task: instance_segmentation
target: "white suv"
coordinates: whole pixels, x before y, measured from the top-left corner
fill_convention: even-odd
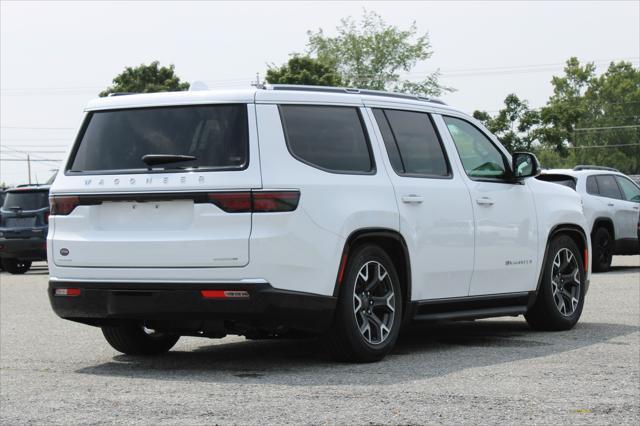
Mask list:
[[[100,327],[111,346],[127,354],[150,354],[168,351],[181,335],[221,337],[229,333],[250,337],[318,334],[324,336],[329,347],[344,360],[378,361],[393,348],[402,325],[412,321],[452,320],[524,315],[535,329],[568,330],[579,320],[589,281],[590,239],[579,196],[568,188],[530,178],[540,171],[534,155],[523,153],[511,155],[475,119],[437,101],[411,96],[351,89],[275,86],[241,91],[210,91],[114,96],[91,102],[65,167],[52,185],[48,254],[50,262],[50,301],[56,313],[63,318]]]
[[[625,175],[612,168],[593,166],[577,166],[573,169],[560,169],[544,170],[538,179],[567,186],[575,190],[582,196],[585,215],[593,243],[593,270],[597,272],[609,270],[613,255],[634,255],[640,253],[640,187]]]

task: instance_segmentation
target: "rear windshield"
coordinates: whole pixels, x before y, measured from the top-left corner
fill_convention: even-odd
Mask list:
[[[536,177],[540,180],[557,183],[558,184],[569,187],[575,190],[576,188],[576,181],[572,177],[567,175],[551,174],[543,174]]]
[[[120,171],[146,171],[147,165],[142,161],[142,157],[149,154],[190,155],[197,159],[184,162],[154,165],[154,168],[196,167],[215,170],[244,169],[248,163],[248,137],[247,108],[245,104],[228,105],[185,106],[99,111],[90,113],[80,140],[69,163],[68,171],[73,172]]]
[[[25,210],[38,210],[48,206],[48,191],[16,191],[14,192],[7,192],[5,200],[3,206],[2,206],[4,210],[16,209]]]

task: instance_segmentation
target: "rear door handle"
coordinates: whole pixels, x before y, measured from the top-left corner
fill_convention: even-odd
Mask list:
[[[494,204],[494,200],[488,197],[482,197],[477,199],[476,200],[477,204],[481,205],[490,206]]]
[[[409,194],[411,195],[406,195],[401,197],[401,198],[404,203],[411,204],[419,204],[423,202],[424,198],[420,196],[413,194]]]

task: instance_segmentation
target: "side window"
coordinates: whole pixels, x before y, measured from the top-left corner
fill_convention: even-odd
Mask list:
[[[283,126],[288,147],[293,156],[299,160],[310,165],[327,171],[351,173],[368,173],[374,171],[374,166],[368,141],[358,108],[352,107],[304,105],[281,105],[280,109]]]
[[[605,197],[617,199],[622,199],[622,195],[616,182],[614,177],[611,175],[597,175],[596,178],[599,190],[600,195]]]
[[[617,181],[623,194],[625,200],[640,203],[640,189],[633,182],[626,178],[621,176],[616,176],[615,178]]]
[[[479,130],[476,127],[464,120],[452,117],[442,116],[445,122],[455,144],[464,168],[468,176],[472,178],[504,178],[507,174],[507,169],[504,156],[492,142]]]
[[[374,114],[381,131],[391,163],[395,171],[399,174],[439,177],[450,176],[448,163],[441,143],[429,115],[421,112],[375,109]]]
[[[596,182],[595,176],[588,176],[587,178],[586,185],[586,189],[588,194],[596,195],[600,195],[599,192],[597,181]]]

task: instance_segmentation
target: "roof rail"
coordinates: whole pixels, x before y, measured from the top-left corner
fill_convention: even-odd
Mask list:
[[[402,93],[365,89],[325,86],[296,85],[282,84],[270,84],[266,85],[266,90],[278,90],[301,91],[305,91],[331,93],[354,94],[388,97],[422,101],[445,105],[447,104],[441,100],[418,95]]]
[[[619,172],[619,170],[614,168],[601,166],[589,165],[578,165],[573,168],[574,171],[591,170],[599,170],[612,171]]]
[[[137,93],[131,92],[112,92],[107,95],[108,97],[121,96],[132,95]]]

